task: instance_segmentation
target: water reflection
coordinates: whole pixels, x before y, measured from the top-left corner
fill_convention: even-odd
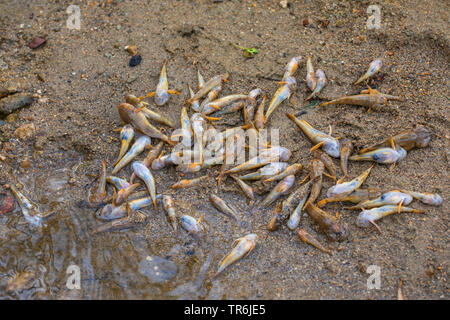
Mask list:
[[[92,235],[92,231],[100,222],[94,218],[93,210],[84,207],[80,197],[85,194],[84,186],[76,182],[76,177],[83,174],[80,169],[80,161],[75,161],[55,170],[43,170],[37,173],[21,176],[14,182],[26,196],[38,204],[41,210],[55,210],[56,214],[50,217],[40,227],[34,227],[25,220],[18,205],[14,211],[0,216],[0,299],[191,299],[200,299],[206,297],[208,292],[204,284],[207,272],[213,257],[185,234],[174,237],[173,235],[148,239],[142,229]],[[69,289],[66,285],[68,277],[67,270],[72,264],[80,267],[80,289]],[[153,219],[157,213],[150,211],[143,211]]]

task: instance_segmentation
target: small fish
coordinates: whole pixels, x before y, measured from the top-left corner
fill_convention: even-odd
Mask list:
[[[89,207],[94,208],[99,206],[107,202],[106,195],[107,195],[106,188],[106,162],[107,161],[103,160],[97,184],[89,190],[88,194],[87,203]]]
[[[297,235],[299,236],[302,241],[313,246],[318,249],[326,253],[331,254],[330,251],[320,244],[320,242],[313,236],[304,229],[299,228],[297,231]]]
[[[120,160],[124,155],[128,149],[131,142],[134,137],[134,131],[132,126],[128,124],[127,124],[121,129],[120,138],[121,142],[121,146],[118,157],[116,163],[120,161]]]
[[[118,108],[119,115],[122,121],[127,124],[130,124],[138,131],[149,137],[156,138],[161,140],[173,146],[174,142],[170,140],[167,136],[162,133],[155,127],[149,123],[145,115],[141,112],[136,112],[137,109],[132,105],[127,103],[121,103]]]
[[[278,88],[273,97],[268,107],[264,119],[265,117],[265,122],[267,122],[270,116],[281,103],[285,100],[289,98],[290,98],[297,86],[295,78],[291,77],[286,77],[285,81],[284,79],[285,84]]]
[[[120,189],[117,193],[117,195],[113,198],[113,202],[114,206],[117,206],[121,204],[126,201],[129,196],[142,184],[138,183],[135,183],[137,184],[133,184],[126,188]]]
[[[332,137],[330,131],[330,134],[326,134],[312,127],[309,123],[304,120],[297,119],[294,115],[287,113],[286,115],[292,120],[315,145],[311,150],[314,150],[320,147],[330,156],[336,158],[340,158],[340,150],[341,148],[338,139]]]
[[[145,136],[140,136],[135,142],[130,149],[115,166],[111,173],[114,175],[129,163],[136,157],[146,149],[150,147],[151,147],[151,140],[149,137]]]
[[[374,161],[381,164],[389,164],[396,163],[402,160],[407,154],[406,150],[400,147],[396,146],[396,149],[388,148],[382,148],[367,152],[368,153],[359,154],[351,156],[349,159],[353,161]]]
[[[326,86],[327,80],[324,72],[320,69],[318,69],[315,74],[315,78],[317,79],[315,88],[314,89],[310,96],[309,96],[304,100],[307,101],[308,101],[312,99],[318,95],[322,89]]]
[[[362,76],[354,83],[355,85],[360,83],[368,79],[378,72],[381,69],[382,65],[382,61],[379,59],[378,59],[371,62],[368,69],[366,73]]]
[[[202,108],[200,104],[199,100],[193,100],[191,103],[191,108],[196,112],[201,112]],[[188,89],[190,96],[190,98],[193,98],[195,94],[193,90],[192,89],[188,83]]]
[[[302,203],[302,199],[307,198],[310,192],[312,181],[309,181],[308,183],[301,185],[293,192],[289,196],[289,197],[282,202],[276,207],[273,215],[268,225],[268,230],[272,232],[278,229],[281,224],[289,218],[293,210],[300,211],[299,205],[304,206],[304,203]]]
[[[111,184],[118,190],[129,187],[131,184],[127,181],[124,179],[113,176],[107,176],[106,178],[106,182]]]
[[[115,206],[111,204],[108,204],[96,212],[96,217],[102,220],[113,220],[125,217],[130,211],[133,212],[144,208],[151,205],[153,201],[151,197],[144,197],[146,198],[141,198],[133,200],[126,202],[119,206]],[[160,195],[159,196],[160,199]]]
[[[248,95],[244,94],[234,94],[226,96],[225,96],[205,104],[202,110],[202,114],[208,115],[219,110],[223,110],[225,107],[229,106],[233,106],[237,103],[239,103],[239,106],[244,106],[245,102],[249,101],[249,99]]]
[[[320,107],[325,106],[331,104],[341,104],[361,106],[368,107],[369,109],[378,110],[387,105],[388,99],[382,94],[376,90],[369,87],[369,93],[360,94],[356,95],[345,96],[323,103],[319,105]]]
[[[264,166],[269,163],[279,161],[283,162],[288,160],[292,154],[290,150],[286,148],[279,146],[275,146],[277,147],[272,147],[264,150],[259,153],[259,155],[242,164],[239,165],[225,172],[226,174],[239,172],[242,171],[255,169]]]
[[[37,226],[41,225],[41,220],[56,212],[43,213],[39,210],[38,206],[30,200],[12,185],[5,185],[5,187],[9,188],[16,199],[21,209],[22,213],[26,220],[32,224]]]
[[[200,177],[192,179],[184,179],[172,185],[172,189],[175,189],[186,188],[198,185],[198,184],[204,180],[205,180],[210,177],[209,175],[205,175]]]
[[[212,78],[203,85],[196,94],[189,99],[188,98],[187,103],[192,104],[192,102],[201,98],[207,94],[215,87],[219,85],[223,82],[229,81],[227,80],[230,74],[226,73],[225,74],[219,75]]]
[[[152,199],[155,210],[157,210],[156,195],[156,184],[155,179],[150,171],[142,162],[136,162],[138,161],[132,163],[132,168],[137,177],[141,179],[145,184],[149,193],[149,194]]]
[[[265,198],[261,203],[260,206],[262,207],[266,207],[268,206],[275,201],[280,197],[288,192],[294,184],[295,180],[295,176],[293,175],[289,175],[279,182]]]
[[[232,250],[229,255],[224,258],[219,265],[218,272],[212,277],[215,278],[220,274],[229,266],[243,257],[249,254],[253,250],[256,245],[256,242],[258,238],[257,234],[251,233],[234,241]]]
[[[262,100],[257,109],[256,113],[254,117],[254,124],[256,128],[258,131],[263,129],[264,127],[265,120],[264,113],[267,96],[264,96]]]
[[[416,192],[400,189],[400,191],[406,193],[410,195],[414,198],[420,201],[425,204],[429,205],[438,206],[442,204],[443,200],[441,196],[437,194],[435,194],[424,192]]]
[[[268,164],[254,172],[242,176],[239,178],[247,182],[247,180],[254,181],[272,177],[279,174],[285,170],[288,166],[289,165],[285,162],[273,162]]]
[[[230,207],[224,200],[213,194],[210,195],[210,200],[214,207],[219,211],[232,218],[239,223],[240,219],[239,215],[234,208]]]
[[[364,182],[367,178],[374,165],[371,166],[371,167],[364,171],[361,175],[350,181],[337,184],[329,188],[327,192],[327,197],[330,198],[339,195],[347,195],[351,193],[360,187]]]
[[[367,200],[373,199],[379,197],[381,194],[380,190],[373,188],[369,188],[365,189],[358,189],[349,194],[339,194],[330,198],[326,198],[316,203],[317,207],[322,208],[328,203],[337,202],[350,202],[356,204],[361,202]]]
[[[154,96],[155,96],[155,102],[158,106],[162,106],[163,105],[167,102],[169,98],[169,94],[175,94],[179,96],[180,92],[173,90],[169,90],[168,87],[168,81],[166,68],[168,61],[167,59],[166,59],[161,70],[159,81],[156,88],[156,91],[150,93],[145,96],[148,98]]]
[[[183,163],[177,166],[177,170],[183,173],[194,173],[200,171],[202,168],[202,164],[198,163],[193,163],[185,164]]]
[[[307,62],[306,66],[307,72],[306,79],[307,85],[311,91],[314,91],[316,87],[317,81],[312,62],[310,55],[307,60]]]
[[[308,197],[308,194],[306,194],[303,198],[298,204],[296,208],[292,211],[287,222],[287,225],[289,229],[293,231],[294,230],[298,227],[301,219],[302,213],[302,209]]]
[[[261,89],[257,88],[252,90],[251,90],[248,95],[248,99],[247,103],[244,108],[244,123],[248,125],[254,117],[255,113],[255,107],[257,103],[257,98],[261,93]]]
[[[422,211],[408,207],[400,207],[400,208],[396,205],[388,205],[379,207],[368,210],[363,210],[358,216],[356,224],[361,227],[367,227],[373,224],[381,233],[381,230],[378,225],[374,222],[388,215],[400,212],[417,213],[423,213]]]
[[[351,155],[353,151],[353,145],[350,140],[344,139],[341,143],[340,161],[340,165],[343,173],[344,175],[343,179],[344,179],[349,176],[348,175],[348,160]]]
[[[159,156],[158,158],[154,159],[151,165],[151,169],[156,171],[167,167],[171,165],[175,165],[176,164],[176,160],[175,159],[177,154],[175,153],[171,153],[167,155]]]
[[[143,213],[139,211],[133,211],[132,213],[129,205],[127,215],[121,218],[110,221],[103,224],[96,228],[93,232],[94,235],[105,232],[116,231],[134,228],[145,224],[147,220],[147,216]]]
[[[163,142],[159,142],[152,150],[149,151],[147,155],[142,162],[146,167],[148,167],[153,164],[154,160],[158,158],[158,157],[161,152],[163,146]],[[136,174],[133,172],[130,178],[130,183],[133,183],[136,177]]]
[[[163,195],[162,202],[164,211],[167,213],[168,219],[174,231],[177,232],[177,221],[176,216],[177,218],[175,207],[175,203],[173,198],[169,195]]]
[[[238,177],[234,175],[230,175],[231,178],[235,180],[238,185],[243,192],[246,197],[251,200],[255,200],[254,194],[252,188],[241,179]]]
[[[204,87],[205,83],[206,83],[203,76],[201,74],[199,70],[197,70],[197,77],[198,85],[198,89],[202,89],[200,88]]]
[[[298,57],[293,57],[286,66],[285,68],[285,72],[283,76],[282,81],[284,81],[289,77],[293,77],[294,74],[298,68],[300,62],[302,58],[302,56],[296,56]]]
[[[306,207],[307,214],[308,213],[312,220],[319,224],[321,228],[330,239],[337,241],[341,241],[346,240],[349,234],[347,225],[343,222],[339,222],[336,217],[311,204]]]
[[[204,107],[208,105],[208,104],[216,99],[221,91],[222,91],[222,87],[223,86],[219,85],[214,87],[209,92],[207,96],[201,103],[199,107],[199,111],[197,112],[200,112],[204,114],[209,114],[218,110],[213,107],[209,106],[206,108]]]
[[[328,155],[320,150],[317,149],[313,151],[313,157],[320,160],[328,171],[330,173],[331,177],[335,179],[336,177],[336,169],[332,160]]]
[[[139,100],[139,98],[129,94],[128,93],[125,97],[127,103],[131,104],[137,108],[136,112],[142,111],[146,117],[150,120],[152,120],[161,124],[166,125],[172,128],[174,128],[174,124],[166,117],[154,111],[149,109],[146,107],[148,104],[144,102]]]
[[[386,139],[380,143],[371,146],[363,149],[358,153],[364,153],[385,147],[391,147],[393,142],[395,146],[399,146],[408,151],[414,148],[422,148],[426,147],[429,143],[431,139],[431,132],[423,126],[419,125],[414,128],[402,132]]]
[[[288,167],[282,172],[278,174],[272,176],[264,180],[265,183],[274,181],[278,181],[289,175],[296,175],[302,170],[303,166],[299,162]]]
[[[364,201],[354,206],[346,208],[350,210],[363,209],[378,207],[386,205],[407,205],[411,203],[413,199],[411,195],[395,190],[394,191],[390,191],[383,194],[379,197],[374,199]]]
[[[195,219],[194,217],[187,215],[182,215],[180,219],[180,223],[183,228],[189,233],[195,235],[199,235],[205,232],[205,228],[203,224],[201,224],[201,222],[204,216],[204,213],[199,219]]]

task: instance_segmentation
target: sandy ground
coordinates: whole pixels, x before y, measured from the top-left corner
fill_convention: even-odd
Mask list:
[[[137,298],[152,299],[192,298],[197,299],[396,299],[400,279],[406,299],[447,299],[449,257],[448,208],[449,72],[448,3],[440,1],[378,1],[381,11],[381,30],[368,30],[366,26],[368,1],[289,1],[288,8],[282,8],[277,1],[128,1],[97,1],[92,6],[86,1],[4,1],[0,1],[0,86],[36,96],[32,105],[0,121],[0,154],[6,158],[0,161],[0,184],[13,183],[24,187],[24,192],[44,208],[58,210],[42,230],[31,230],[18,211],[0,216],[0,298],[93,299]],[[196,69],[200,69],[206,79],[227,71],[231,76],[222,93],[246,92],[259,86],[270,98],[278,86],[272,79],[280,79],[285,65],[292,56],[312,54],[315,67],[324,69],[329,82],[320,97],[325,100],[357,92],[364,87],[352,85],[374,58],[381,57],[384,62],[380,75],[371,83],[383,92],[404,96],[407,102],[392,102],[385,111],[368,113],[366,108],[347,106],[312,107],[302,118],[324,131],[332,124],[335,135],[350,138],[357,149],[418,124],[423,124],[435,134],[428,148],[412,150],[391,172],[387,166],[377,165],[364,185],[387,191],[397,187],[439,193],[445,201],[439,208],[414,203],[414,207],[426,210],[426,215],[403,214],[386,218],[380,222],[381,235],[374,228],[362,229],[355,225],[355,213],[343,211],[340,204],[327,206],[329,213],[342,212],[341,219],[349,225],[351,237],[343,243],[329,242],[306,215],[302,225],[333,250],[330,257],[303,243],[284,226],[271,235],[259,228],[261,239],[253,252],[216,280],[210,280],[220,260],[230,249],[232,242],[242,234],[234,223],[212,209],[207,197],[213,188],[213,181],[194,189],[171,192],[170,185],[179,179],[179,173],[173,168],[155,173],[159,192],[170,192],[175,196],[179,213],[197,216],[204,212],[209,236],[206,241],[197,241],[184,233],[173,234],[162,211],[145,211],[151,218],[146,226],[137,230],[93,236],[88,233],[100,223],[94,216],[94,211],[83,206],[83,201],[103,159],[112,167],[119,149],[117,129],[121,126],[116,108],[126,93],[142,94],[154,90],[164,58],[168,60],[169,85],[183,92],[158,110],[177,123],[187,92],[186,85],[196,86]],[[296,74],[298,104],[283,103],[270,118],[269,127],[280,129],[281,144],[294,152],[290,162],[308,162],[311,144],[285,116],[285,112],[297,113],[309,91],[304,81],[305,67],[303,62]],[[250,213],[249,205],[231,180],[226,180],[220,195],[244,212],[249,231],[267,223],[274,207]],[[150,254],[167,258],[177,265],[177,276],[164,283],[153,283],[138,271],[138,264]],[[81,8],[81,30],[68,30],[66,8],[73,3]],[[74,263],[81,268],[81,290],[68,290],[66,268]],[[381,289],[368,290],[366,284],[370,264],[381,267]],[[123,46],[137,44],[143,62],[133,68],[127,66],[130,58]],[[30,279],[16,291],[7,291],[8,279],[31,271]],[[36,129],[31,139],[18,139],[14,134],[15,129],[32,122]],[[253,59],[244,59],[241,51],[229,45],[229,41],[260,50]],[[229,115],[217,127],[222,129],[242,123],[239,115]],[[45,46],[32,50],[27,45],[36,35],[47,39]],[[350,163],[350,174],[355,177],[368,167],[368,163]],[[325,179],[321,198],[334,182]],[[23,164],[25,157],[31,161],[30,169]]]

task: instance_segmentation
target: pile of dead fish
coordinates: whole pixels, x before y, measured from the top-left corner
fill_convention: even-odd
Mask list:
[[[349,235],[349,227],[337,217],[323,210],[326,204],[333,202],[350,202],[354,204],[348,210],[362,210],[355,223],[362,228],[373,225],[380,229],[376,221],[390,214],[404,212],[423,213],[408,206],[415,198],[428,205],[438,205],[442,203],[440,195],[399,189],[383,192],[374,188],[360,188],[368,177],[375,164],[353,179],[348,176],[348,161],[371,161],[376,163],[394,165],[406,156],[411,149],[427,147],[432,134],[422,125],[394,135],[379,143],[354,153],[353,146],[350,140],[332,136],[331,127],[328,133],[322,132],[292,114],[286,115],[314,145],[311,149],[312,159],[304,165],[300,163],[288,163],[291,157],[291,151],[284,147],[276,145],[261,133],[269,118],[283,101],[290,99],[297,89],[297,82],[294,75],[303,58],[294,56],[285,67],[283,78],[266,109],[266,98],[258,87],[247,94],[234,94],[218,97],[229,74],[220,74],[206,82],[198,71],[198,92],[189,87],[190,97],[181,112],[179,129],[173,130],[170,137],[151,123],[157,123],[173,129],[178,127],[163,115],[151,109],[145,99],[153,97],[156,105],[161,106],[167,102],[170,94],[181,94],[169,88],[165,60],[155,92],[139,97],[126,95],[125,102],[118,106],[119,115],[124,125],[120,133],[121,145],[117,161],[109,174],[104,160],[96,185],[90,189],[87,202],[92,208],[97,208],[96,216],[105,222],[96,229],[94,233],[131,228],[145,224],[148,216],[140,210],[151,205],[156,211],[161,204],[175,233],[180,225],[188,233],[200,237],[207,232],[202,222],[203,216],[177,215],[176,204],[169,192],[159,193],[153,173],[173,165],[183,174],[200,172],[198,177],[174,182],[172,189],[195,187],[209,179],[216,178],[218,194],[221,181],[230,177],[256,208],[264,209],[278,201],[266,228],[272,232],[285,223],[290,230],[295,231],[301,240],[325,252],[331,253],[319,240],[300,225],[304,211],[331,240],[344,241]],[[381,93],[371,87],[357,95],[345,96],[319,105],[341,104],[364,106],[374,110],[385,107],[390,100],[402,100],[402,98]],[[248,233],[234,242],[232,252],[221,261],[217,274],[221,273],[226,267],[250,252],[255,246],[258,237],[256,233]],[[319,69],[315,72],[310,56],[306,63],[306,83],[312,92],[306,100],[316,98],[327,83],[324,71]],[[214,208],[240,223],[241,217],[236,209],[216,194],[211,193],[210,200]],[[242,112],[244,121],[242,125],[222,131],[216,130],[215,125],[224,114]],[[342,175],[335,185],[328,189],[325,199],[319,200],[323,177],[337,180],[337,171],[332,158],[339,158]],[[258,148],[255,156],[235,166],[229,164],[228,158],[243,150],[252,151],[256,140]],[[366,81],[381,69],[381,59],[371,63],[367,72],[355,84]],[[25,215],[32,216],[25,197],[13,188]],[[131,172],[128,178],[122,178],[125,167],[130,164]],[[303,170],[308,175],[296,185],[296,178]],[[108,196],[106,187],[108,183],[114,186],[114,194]],[[255,192],[268,194],[258,202]],[[136,158],[146,150],[150,150],[141,161]],[[208,169],[219,165],[221,169],[213,173]],[[188,105],[193,113],[189,117]],[[152,143],[155,138],[162,141]]]

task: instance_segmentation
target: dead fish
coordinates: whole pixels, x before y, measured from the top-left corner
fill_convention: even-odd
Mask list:
[[[285,170],[278,174],[272,176],[264,180],[265,183],[275,181],[281,180],[282,179],[289,175],[297,175],[302,169],[302,164],[298,163],[296,163],[286,168]]]
[[[376,90],[369,87],[369,93],[360,94],[356,95],[345,96],[320,104],[319,107],[325,106],[331,104],[336,104],[353,105],[367,107],[371,110],[371,109],[375,110],[379,110],[383,107],[387,105],[388,99],[382,94]]]
[[[270,116],[281,103],[285,100],[291,97],[297,86],[295,78],[291,77],[286,77],[285,81],[284,79],[285,84],[278,88],[278,89],[275,93],[268,107],[264,119],[265,117],[265,122],[267,122]]]
[[[134,137],[134,131],[132,126],[128,124],[126,124],[122,129],[120,134],[121,146],[118,157],[116,163],[119,162],[128,149],[131,142]]]
[[[172,189],[188,188],[191,187],[196,186],[204,180],[205,180],[211,177],[209,175],[205,175],[200,177],[192,179],[184,179],[172,185]]]
[[[189,233],[195,235],[200,235],[205,232],[205,228],[203,224],[201,222],[204,216],[204,214],[202,214],[199,219],[195,219],[194,217],[187,215],[182,215],[180,219],[180,223],[183,228]]]
[[[142,111],[147,118],[158,123],[169,126],[169,127],[174,128],[174,124],[166,117],[154,111],[147,108],[148,104],[142,101],[139,101],[139,98],[129,94],[128,93],[125,97],[126,102],[130,104],[131,104],[137,108],[136,112]]]
[[[213,277],[214,278],[220,274],[229,266],[243,257],[249,254],[253,250],[256,245],[256,242],[258,238],[257,234],[251,233],[234,241],[232,251],[223,259],[219,265],[218,271],[216,273]]]
[[[273,162],[268,164],[254,172],[249,173],[240,177],[241,180],[248,181],[246,180],[254,181],[269,178],[279,174],[285,170],[288,166],[289,165],[285,162]]]
[[[293,175],[289,175],[279,182],[266,197],[261,203],[260,206],[262,207],[266,207],[275,201],[280,197],[288,192],[294,184],[295,180],[295,176]]]
[[[119,115],[121,119],[124,123],[130,124],[138,131],[149,137],[156,138],[161,140],[171,145],[176,144],[170,140],[167,136],[162,133],[155,127],[149,123],[145,115],[141,112],[136,112],[137,109],[132,105],[127,103],[121,103],[118,108]]]
[[[187,103],[192,104],[192,102],[201,98],[207,94],[215,87],[219,85],[223,82],[229,81],[227,80],[230,74],[226,73],[225,74],[219,75],[212,78],[204,84],[194,96],[187,100]]]
[[[107,195],[106,188],[106,162],[107,161],[103,160],[97,184],[89,190],[88,194],[87,203],[89,207],[94,208],[99,206],[107,202],[106,195]]]
[[[130,149],[115,166],[111,173],[114,175],[129,163],[137,156],[145,150],[151,147],[151,140],[149,137],[145,136],[140,136],[135,142]]]
[[[379,207],[368,210],[363,210],[359,215],[356,224],[361,227],[367,227],[373,224],[381,233],[381,228],[374,222],[388,215],[400,212],[423,213],[422,211],[415,209],[407,207],[400,207],[400,208],[396,205],[388,205]]]
[[[417,199],[423,203],[429,205],[438,206],[442,204],[443,200],[441,196],[437,194],[435,194],[424,192],[416,192],[400,189],[400,191],[406,193],[410,195],[414,198]]]
[[[242,180],[238,177],[234,175],[230,175],[231,178],[235,180],[238,185],[246,197],[251,200],[255,200],[254,196],[253,189]]]
[[[318,240],[304,229],[299,228],[297,231],[297,234],[302,241],[313,246],[318,249],[326,253],[331,254],[329,250],[327,249],[322,245],[320,243]]]
[[[132,168],[137,177],[139,177],[145,184],[150,195],[152,199],[155,210],[157,210],[156,195],[156,184],[155,179],[150,171],[142,162],[136,162],[138,161],[132,163]]]
[[[316,85],[311,95],[306,98],[305,101],[308,101],[312,99],[317,96],[326,85],[327,81],[325,74],[322,69],[318,69],[315,74],[316,81]]]
[[[327,197],[330,198],[337,195],[348,194],[350,194],[361,186],[367,178],[369,174],[373,167],[373,164],[371,167],[366,170],[359,176],[352,180],[348,182],[344,182],[340,184],[337,184],[329,188],[327,192]]]
[[[307,60],[307,62],[306,66],[307,72],[306,79],[307,85],[311,91],[314,91],[316,87],[317,81],[312,62],[310,55]]]
[[[219,211],[232,218],[239,223],[240,223],[240,219],[239,214],[222,199],[217,196],[213,194],[210,195],[210,200],[214,207]]]
[[[360,83],[368,79],[374,75],[380,70],[382,66],[382,62],[380,59],[376,59],[370,63],[369,67],[366,73],[362,76],[354,83],[355,85]]]
[[[161,142],[153,148],[153,149],[149,151],[147,155],[142,162],[146,167],[148,167],[153,164],[154,160],[160,155],[163,145],[163,142]],[[133,183],[136,177],[136,174],[133,172],[130,178],[130,183]]]
[[[168,87],[168,81],[166,67],[168,62],[167,58],[164,62],[160,75],[159,81],[156,88],[156,91],[150,93],[146,95],[147,98],[155,96],[155,102],[158,106],[162,106],[163,105],[167,102],[169,98],[169,94],[174,94],[178,95],[181,93],[175,90],[169,90]]]
[[[336,202],[349,202],[357,204],[363,201],[368,200],[379,197],[381,194],[380,190],[373,188],[369,188],[365,189],[358,189],[349,194],[339,194],[330,198],[326,198],[320,201],[316,204],[319,208],[323,208],[327,203]]]
[[[431,132],[423,126],[419,125],[414,128],[399,133],[386,139],[380,143],[371,146],[363,149],[358,153],[364,153],[385,147],[391,147],[393,142],[394,145],[399,146],[408,151],[414,148],[422,148],[426,147],[429,143],[431,139]]]
[[[331,131],[328,135],[312,127],[309,123],[304,120],[299,120],[293,114],[285,113],[303,132],[315,145],[311,150],[312,151],[320,147],[329,155],[335,158],[339,158],[340,154],[340,145],[338,139],[331,136]]]
[[[141,226],[145,224],[147,220],[147,216],[143,213],[139,211],[134,211],[132,212],[130,207],[128,207],[128,212],[126,216],[115,220],[110,221],[99,226],[93,231],[93,235],[105,232],[117,231],[134,228]]]
[[[337,241],[342,241],[348,238],[348,229],[347,225],[343,222],[339,222],[334,216],[313,205],[314,204],[309,204],[306,208],[307,213],[308,213],[312,220],[319,224],[321,228],[330,239]]]
[[[341,142],[340,163],[342,171],[344,175],[345,176],[341,179],[344,179],[349,176],[348,175],[348,160],[351,155],[353,151],[353,145],[350,140],[345,139]],[[343,182],[343,180],[342,181],[339,182]]]
[[[286,81],[286,78],[290,77],[294,77],[293,76],[295,72],[298,68],[300,62],[302,58],[302,56],[296,56],[298,57],[293,57],[286,66],[285,68],[285,72],[283,76],[282,81]]]
[[[174,231],[177,232],[177,217],[176,212],[174,199],[169,195],[163,195],[162,202],[164,211],[167,213],[168,219]]]
[[[348,210],[364,209],[383,206],[386,205],[398,205],[400,209],[401,205],[407,205],[411,203],[413,199],[411,195],[395,190],[394,191],[390,191],[383,194],[379,197],[374,199],[364,201],[354,206],[347,208]]]
[[[371,151],[361,154],[357,154],[350,157],[349,159],[353,161],[373,161],[382,164],[391,164],[396,163],[402,160],[407,154],[406,150],[400,147],[396,146],[396,149],[388,148],[382,148]]]

